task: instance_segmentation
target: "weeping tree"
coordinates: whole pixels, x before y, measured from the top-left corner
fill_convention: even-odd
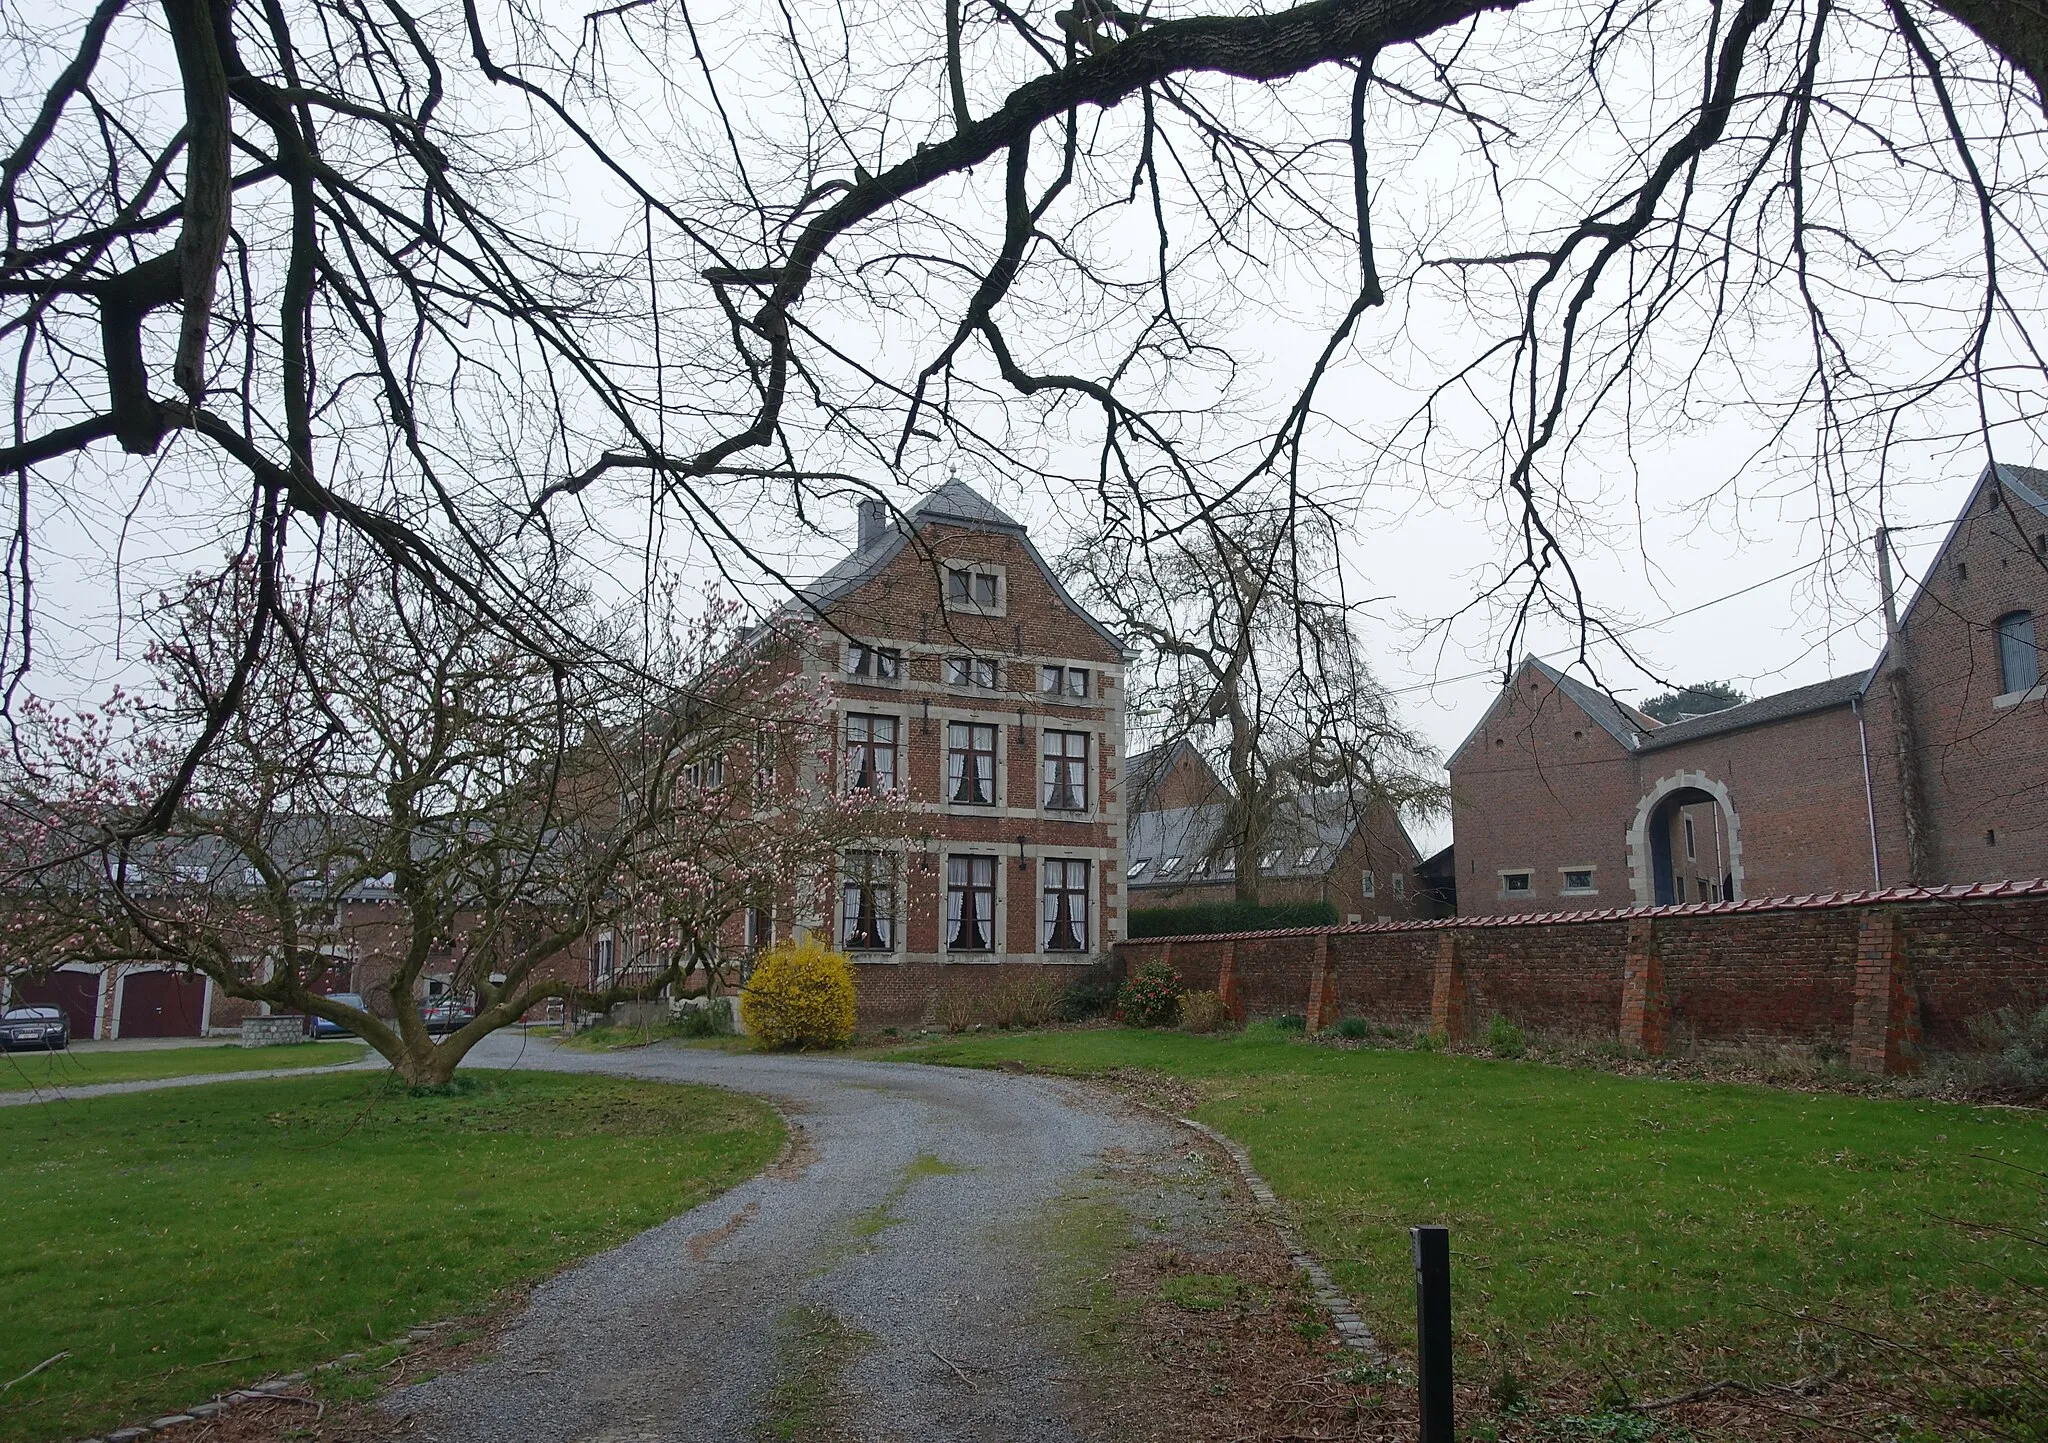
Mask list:
[[[156,686],[82,717],[39,709],[0,775],[6,916],[0,970],[20,976],[66,962],[170,965],[210,979],[226,995],[335,1021],[375,1047],[410,1083],[442,1083],[475,1043],[550,999],[585,1010],[705,985],[721,964],[720,934],[744,907],[772,905],[801,873],[827,866],[845,841],[890,833],[891,801],[801,785],[828,761],[834,732],[823,691],[792,662],[799,635],[762,629],[739,637],[729,611],[653,627],[596,615],[572,589],[535,577],[564,619],[640,662],[627,668],[597,648],[568,666],[534,655],[470,616],[438,606],[402,573],[369,563],[287,591],[279,623],[228,720],[162,824],[138,837],[137,815],[158,803],[235,674],[260,582],[243,571],[200,579],[166,599],[151,619]],[[430,970],[474,1003],[475,1018],[441,1040],[427,1034],[417,1003]],[[625,966],[594,976],[587,947],[600,931],[611,931]],[[368,1009],[335,999],[353,971]]]
[[[1808,521],[1836,540],[1884,519],[1895,447],[2030,450],[2045,375],[2038,341],[2048,20],[2024,0],[1655,0],[1619,9],[1549,0],[1302,0],[1248,13],[1193,1],[1132,11],[1101,0],[932,0],[910,7],[733,5],[714,14],[647,0],[566,13],[525,0],[61,0],[0,12],[8,78],[0,107],[0,315],[13,363],[5,676],[13,715],[38,648],[43,547],[83,515],[136,540],[153,526],[216,532],[254,581],[241,647],[145,826],[161,825],[250,688],[296,560],[349,534],[522,650],[561,663],[581,643],[493,552],[505,525],[647,551],[678,535],[739,585],[779,585],[788,543],[834,493],[897,495],[946,461],[1044,485],[1147,549],[1234,508],[1415,500],[1486,511],[1501,545],[1474,589],[1510,659],[1545,614],[1618,644],[1572,562],[1615,541],[1612,456],[1739,418],[1758,440],[1690,495],[1643,471],[1636,502]]]
[[[1405,725],[1366,661],[1349,604],[1328,589],[1335,572],[1335,533],[1326,520],[1305,512],[1230,510],[1145,552],[1119,544],[1113,530],[1074,548],[1063,563],[1086,600],[1137,648],[1140,658],[1128,674],[1133,728],[1158,745],[1191,742],[1227,783],[1219,827],[1203,840],[1207,863],[1231,862],[1239,901],[1259,903],[1266,855],[1301,846],[1300,819],[1338,820],[1370,837],[1386,815],[1432,816],[1446,801],[1433,754]]]

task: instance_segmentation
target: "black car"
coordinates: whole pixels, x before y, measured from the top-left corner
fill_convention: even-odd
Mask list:
[[[32,1005],[10,1008],[0,1015],[0,1050],[37,1049],[53,1051],[67,1049],[69,1040],[69,1024],[67,1015],[57,1007]]]
[[[458,1030],[473,1020],[475,1015],[474,1009],[468,1004],[457,1000],[443,999],[427,1003],[421,1010],[421,1018],[429,1035],[444,1035]]]

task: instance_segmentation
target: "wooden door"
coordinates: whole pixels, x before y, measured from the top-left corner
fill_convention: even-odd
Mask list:
[[[94,1035],[101,976],[97,972],[57,971],[38,981],[21,980],[13,988],[11,1005],[38,1005],[59,1007],[66,1013],[72,1039],[92,1039]]]
[[[129,973],[123,981],[119,1034],[122,1038],[200,1036],[204,1028],[205,979],[184,977],[172,971]]]

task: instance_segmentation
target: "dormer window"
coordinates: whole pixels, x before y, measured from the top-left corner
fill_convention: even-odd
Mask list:
[[[848,676],[878,682],[896,682],[902,678],[902,654],[899,649],[874,647],[861,643],[850,643],[845,650],[844,669]]]

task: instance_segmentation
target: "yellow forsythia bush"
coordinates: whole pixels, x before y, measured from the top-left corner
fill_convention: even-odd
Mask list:
[[[855,992],[850,960],[845,954],[830,949],[811,935],[777,944],[762,954],[740,996],[740,1014],[745,1029],[763,1048],[812,1050],[842,1047],[852,1039],[856,1018]]]

